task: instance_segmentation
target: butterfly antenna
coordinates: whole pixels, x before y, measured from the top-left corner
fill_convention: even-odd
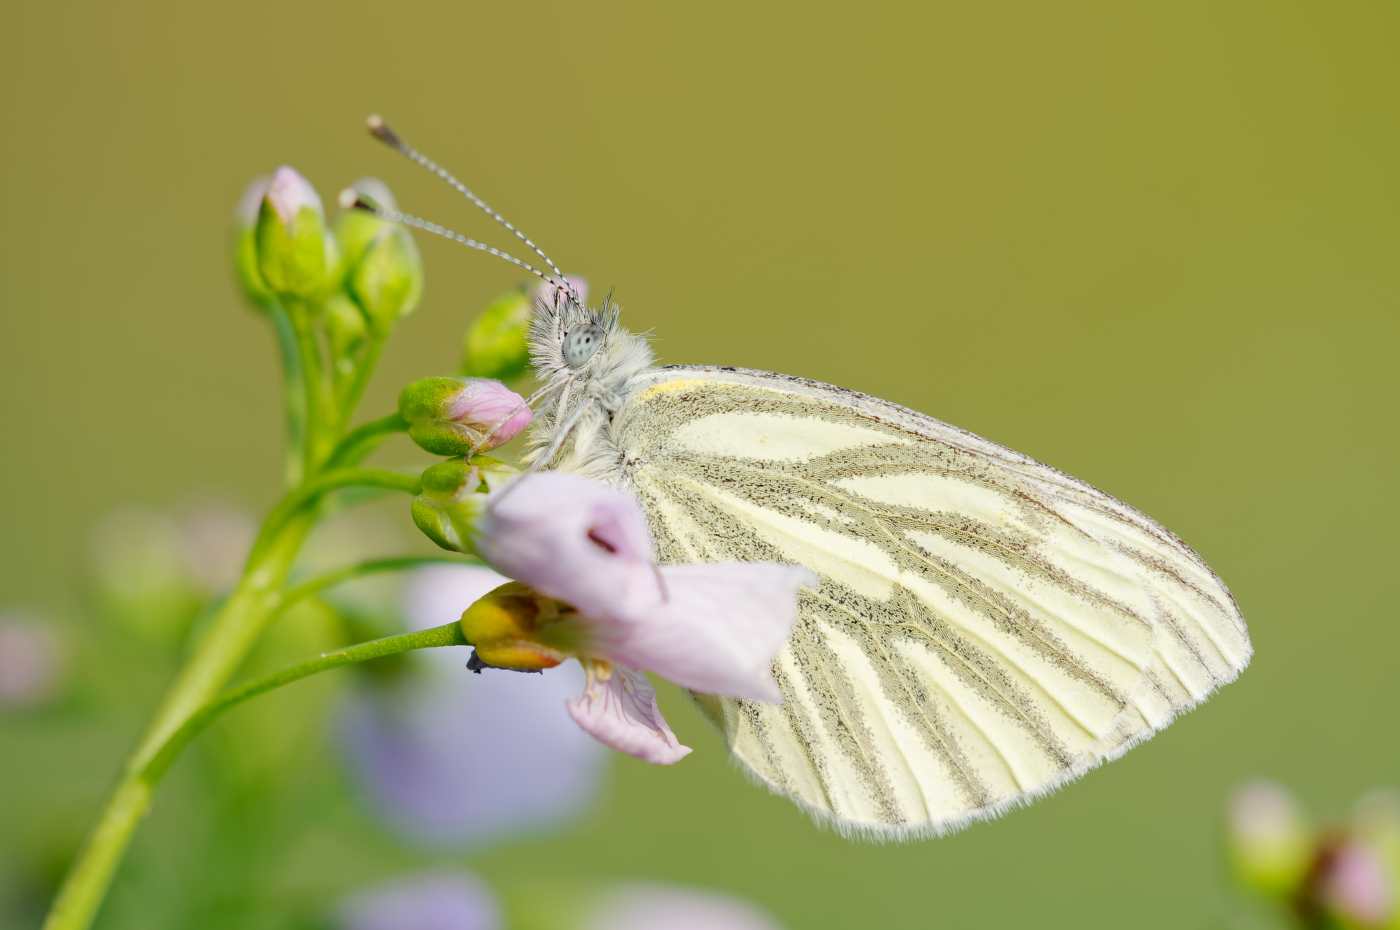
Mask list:
[[[398,211],[384,209],[350,187],[341,192],[339,202],[342,209],[358,209],[372,214],[385,221],[414,227],[503,259],[522,268],[554,286],[568,288],[568,284],[562,284],[553,277],[506,253],[421,218]]]
[[[537,254],[558,278],[556,284],[566,290],[575,301],[581,303],[581,297],[553,261],[529,238],[476,195],[454,176],[436,163],[402,141],[392,129],[376,114],[367,118],[367,126],[371,134],[403,155],[433,173],[460,193],[476,206],[509,230]]]

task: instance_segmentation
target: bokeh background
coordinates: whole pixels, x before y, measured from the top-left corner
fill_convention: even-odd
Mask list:
[[[1400,8],[1388,3],[1174,2],[759,4],[133,3],[6,4],[0,15],[1,176],[5,221],[0,227],[0,602],[42,617],[70,644],[71,696],[41,710],[0,712],[0,892],[7,926],[31,926],[169,669],[91,633],[90,533],[102,512],[127,501],[162,507],[212,493],[258,512],[277,499],[281,469],[278,374],[272,337],[236,294],[227,257],[229,213],[247,179],[289,162],[327,196],[363,174],[387,179],[406,209],[508,246],[486,218],[363,133],[364,115],[378,111],[599,290],[613,285],[631,327],[655,332],[664,363],[712,362],[800,374],[892,399],[1031,454],[1131,502],[1184,537],[1225,577],[1251,625],[1257,655],[1241,679],[1144,746],[1036,805],[948,838],[903,846],[858,845],[816,828],[789,803],[752,787],[726,763],[718,740],[673,688],[662,691],[663,709],[694,755],[670,770],[616,757],[601,803],[556,833],[504,839],[454,856],[504,888],[642,878],[723,889],[756,900],[791,927],[1212,927],[1227,895],[1220,850],[1221,804],[1231,785],[1250,775],[1284,779],[1321,812],[1340,812],[1364,788],[1400,779],[1400,610],[1397,606],[1397,339],[1400,327]],[[237,926],[267,926],[433,857],[379,833],[332,763],[333,712],[349,677],[270,697],[269,713],[302,727],[270,763],[243,755],[241,807],[198,812],[199,754],[178,766],[118,883],[103,927],[179,925],[161,910],[196,873],[218,886],[211,913],[243,913]],[[419,236],[429,273],[424,305],[402,325],[363,408],[377,416],[409,380],[454,370],[465,325],[520,277],[506,264]],[[316,650],[310,626],[281,634],[290,659]],[[406,512],[389,509],[383,523],[416,547]],[[417,461],[401,444],[380,460]]]

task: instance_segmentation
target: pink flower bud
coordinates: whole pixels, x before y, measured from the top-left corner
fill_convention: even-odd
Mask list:
[[[529,425],[533,416],[522,398],[499,381],[481,378],[439,378],[423,379],[405,388],[399,399],[400,413],[410,425],[410,437],[427,451],[441,455],[463,455],[475,444],[478,451],[485,451],[510,441]]]
[[[266,195],[268,201],[276,212],[283,226],[289,230],[293,229],[301,210],[309,206],[323,222],[325,214],[321,199],[310,183],[294,169],[284,165],[276,170],[268,187]]]

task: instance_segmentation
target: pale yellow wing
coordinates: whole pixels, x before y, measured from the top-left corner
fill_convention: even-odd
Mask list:
[[[940,833],[1032,799],[1140,742],[1239,673],[1252,651],[1243,620],[1222,581],[1189,546],[1149,518],[1097,489],[1023,455],[918,413],[857,393],[786,376],[721,367],[651,369],[635,379],[605,435],[621,454],[615,480],[637,493],[646,508],[663,563],[772,559],[805,565],[820,576],[820,589],[804,593],[794,634],[774,667],[785,699],[782,706],[696,695],[752,775],[848,833],[889,839]]]

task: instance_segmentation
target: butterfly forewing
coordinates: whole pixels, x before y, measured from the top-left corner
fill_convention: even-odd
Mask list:
[[[981,438],[875,398],[787,376],[732,369],[681,367],[649,370],[634,378],[607,432],[622,456],[617,480],[635,492],[646,508],[663,563],[766,560],[803,564],[819,575],[820,586],[803,594],[794,634],[773,668],[785,698],[782,706],[696,695],[739,759],[761,780],[850,832],[893,837],[943,832],[1045,792],[1137,743],[1239,673],[1251,651],[1243,622],[1224,584],[1187,545],[1144,515],[1076,479]]]

